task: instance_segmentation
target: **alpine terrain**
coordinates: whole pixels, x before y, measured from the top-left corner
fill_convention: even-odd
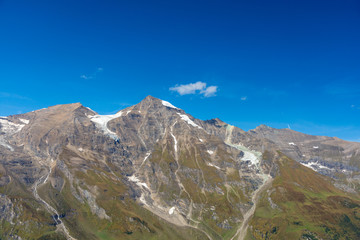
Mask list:
[[[360,143],[344,141],[335,137],[312,136],[287,129],[275,129],[262,125],[250,131],[244,131],[217,118],[205,121],[196,119],[168,102],[149,96],[138,104],[124,109],[113,115],[100,115],[79,103],[59,105],[27,113],[0,118],[0,239],[202,239],[216,240],[221,239],[360,239]]]

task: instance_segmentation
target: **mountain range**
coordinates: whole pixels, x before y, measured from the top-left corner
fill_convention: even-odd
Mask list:
[[[335,137],[313,136],[287,129],[277,129],[262,125],[252,130],[246,131],[226,123],[217,118],[204,121],[197,119],[166,101],[149,96],[137,104],[124,109],[113,115],[100,115],[79,103],[58,105],[23,114],[0,117],[0,239],[212,239],[360,239],[360,143],[345,141]]]

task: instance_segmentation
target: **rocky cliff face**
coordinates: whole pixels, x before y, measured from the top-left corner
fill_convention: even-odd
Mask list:
[[[290,164],[292,169],[303,169],[305,165],[313,169],[305,168],[304,174],[308,179],[315,178],[320,182],[330,182],[317,172],[331,177],[336,189],[332,183],[326,188],[326,195],[337,197],[341,196],[357,209],[357,173],[359,145],[333,138],[310,136],[288,130],[273,129],[263,126],[247,132],[216,119],[205,121],[198,120],[165,101],[149,96],[138,104],[122,110],[113,115],[100,115],[78,103],[51,107],[24,114],[0,118],[0,226],[0,237],[8,239],[143,239],[149,238],[164,239],[244,239],[247,235],[256,239],[265,235],[286,236],[286,227],[280,223],[276,232],[258,227],[260,221],[258,203],[265,209],[269,208],[283,213],[292,200],[282,194],[297,190],[284,185],[285,169]],[[298,237],[309,235],[323,237],[326,232],[314,231],[299,227],[296,233]],[[357,235],[357,217],[347,215],[354,228],[346,233],[351,237]],[[315,187],[298,179],[290,180],[310,191],[317,191]],[[341,230],[330,225],[331,233]],[[314,205],[318,199],[311,199],[309,205]],[[325,171],[325,167],[331,169],[331,174]],[[294,215],[288,214],[289,222]]]
[[[314,136],[305,134],[288,129],[276,129],[263,125],[262,125],[248,132],[253,136],[259,138],[265,138],[273,142],[280,151],[295,160],[319,173],[330,177],[336,181],[336,186],[346,191],[354,193],[360,191],[360,186],[358,185],[360,177],[360,143],[345,141],[335,137]]]

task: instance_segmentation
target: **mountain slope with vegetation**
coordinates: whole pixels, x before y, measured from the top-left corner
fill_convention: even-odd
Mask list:
[[[100,115],[79,103],[55,106],[24,114],[0,118],[0,239],[11,239],[332,239],[355,239],[359,237],[359,207],[357,157],[360,145],[336,139],[306,136],[293,132],[291,136],[297,136],[289,146],[288,130],[271,129],[263,126],[247,132],[216,119],[204,121],[198,120],[165,101],[149,96],[138,104],[124,109],[113,115]],[[343,149],[334,155],[331,149]],[[318,151],[311,150],[315,143]]]

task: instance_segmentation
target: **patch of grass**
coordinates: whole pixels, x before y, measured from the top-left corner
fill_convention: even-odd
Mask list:
[[[356,217],[356,213],[359,208],[359,202],[351,198],[344,193],[334,187],[329,179],[316,173],[292,160],[281,154],[278,164],[280,175],[275,178],[273,182],[271,199],[280,209],[273,209],[270,205],[267,192],[263,192],[254,216],[251,221],[252,229],[250,239],[262,239],[266,238],[273,239],[298,239],[302,237],[310,239],[337,239],[337,236],[352,239],[359,239],[360,221]],[[276,232],[271,230],[276,228]]]

